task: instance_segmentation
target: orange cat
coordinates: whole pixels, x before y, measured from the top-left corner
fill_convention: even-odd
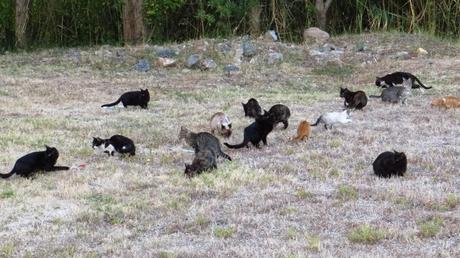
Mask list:
[[[293,138],[292,137],[292,141],[303,141],[304,139],[309,137],[310,133],[311,130],[310,125],[307,121],[303,120],[304,121],[301,121],[298,127],[297,132],[297,136]]]
[[[434,99],[431,104],[431,106],[443,107],[447,109],[450,108],[459,108],[460,106],[460,99],[454,96],[448,96],[446,97],[441,98],[437,99]]]

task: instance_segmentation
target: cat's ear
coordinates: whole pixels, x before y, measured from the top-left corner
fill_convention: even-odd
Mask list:
[[[52,148],[47,145],[45,145],[46,150],[48,150]]]

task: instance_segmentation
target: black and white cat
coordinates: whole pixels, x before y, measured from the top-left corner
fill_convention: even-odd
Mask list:
[[[121,102],[124,107],[131,106],[140,106],[140,107],[145,109],[148,107],[148,103],[150,99],[150,97],[148,89],[142,90],[141,88],[140,91],[135,91],[127,92],[121,95],[121,97],[116,101],[112,103],[103,105],[100,107],[109,107],[118,105]]]
[[[0,178],[7,178],[15,174],[24,177],[29,178],[35,173],[39,171],[47,171],[45,172],[64,170],[69,170],[69,167],[65,166],[55,166],[56,163],[59,156],[59,152],[56,148],[47,146],[45,145],[46,149],[45,151],[33,152],[26,155],[18,159],[15,164],[11,172],[7,174],[0,174]]]
[[[92,148],[98,153],[105,153],[109,156],[114,156],[115,153],[120,155],[127,154],[134,156],[135,154],[135,146],[132,140],[124,136],[120,135],[115,135],[108,139],[102,139],[98,137],[93,137]]]
[[[319,117],[315,123],[310,126],[316,126],[320,123],[324,123],[324,126],[327,131],[328,127],[332,130],[332,126],[339,123],[343,124],[347,123],[352,122],[350,115],[349,110],[344,110],[341,112],[331,112],[325,113]]]
[[[376,86],[381,87],[392,87],[399,84],[402,84],[404,80],[412,79],[411,80],[413,84],[410,86],[413,88],[419,88],[421,87],[425,89],[430,89],[433,87],[426,87],[417,77],[410,73],[404,72],[397,72],[389,74],[388,74],[382,77],[376,77],[376,81],[375,82]],[[419,84],[415,84],[416,81]]]

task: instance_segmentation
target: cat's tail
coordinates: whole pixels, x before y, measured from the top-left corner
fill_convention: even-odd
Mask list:
[[[321,120],[322,116],[320,116],[314,124],[310,124],[310,126],[317,126]]]
[[[221,150],[219,150],[219,156],[220,156],[229,160],[232,161],[231,157],[225,153]],[[226,145],[227,147],[229,146],[227,145]]]
[[[5,174],[0,174],[0,177],[5,179],[8,178],[14,174],[14,171],[9,172],[11,173]]]
[[[419,83],[420,87],[424,88],[425,89],[430,89],[433,87],[426,87],[418,78],[414,76],[414,79]]]
[[[225,143],[223,144],[229,148],[236,149],[242,148],[246,146],[247,146],[248,142],[247,141],[243,141],[241,144],[233,145],[227,144],[229,143]]]
[[[121,96],[118,100],[112,103],[102,105],[101,107],[109,107],[118,105],[121,101]]]
[[[382,97],[382,93],[381,95],[369,95],[369,98],[381,98]]]

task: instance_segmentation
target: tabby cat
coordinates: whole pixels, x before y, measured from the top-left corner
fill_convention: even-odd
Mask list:
[[[218,168],[217,167],[216,158],[216,152],[211,148],[205,148],[196,153],[193,161],[192,164],[185,164],[185,170],[184,172],[186,176],[190,178],[205,171],[207,171]]]
[[[291,114],[289,108],[286,106],[281,104],[277,104],[273,106],[272,106],[268,112],[269,113],[274,124],[274,128],[279,122],[282,122],[284,126],[284,129],[287,129],[288,125],[288,120]]]
[[[340,88],[340,97],[345,98],[344,102],[344,106],[347,108],[355,109],[360,110],[367,105],[367,101],[368,101],[366,94],[362,91],[358,91],[354,92],[349,90],[346,88]]]
[[[437,99],[434,99],[431,104],[432,107],[436,106],[437,107],[443,107],[447,109],[450,108],[460,108],[460,100],[458,97],[452,96],[448,96],[446,97],[441,98]]]
[[[310,124],[305,120],[301,121],[297,129],[297,136],[293,137],[292,140],[292,141],[296,142],[298,141],[302,141],[306,138],[310,138],[309,137],[311,130]]]
[[[408,97],[411,95],[411,90],[412,80],[410,79],[403,79],[403,86],[397,86],[386,88],[382,91],[381,95],[378,96],[374,95],[369,96],[369,97],[374,98],[381,98],[383,102],[398,103],[400,102],[406,106]]]
[[[202,150],[206,149],[210,149],[214,151],[216,155],[227,159],[232,161],[231,157],[222,151],[219,139],[213,135],[207,132],[194,133],[183,126],[181,126],[179,136],[179,140],[184,139],[186,143],[194,149],[196,154]]]

